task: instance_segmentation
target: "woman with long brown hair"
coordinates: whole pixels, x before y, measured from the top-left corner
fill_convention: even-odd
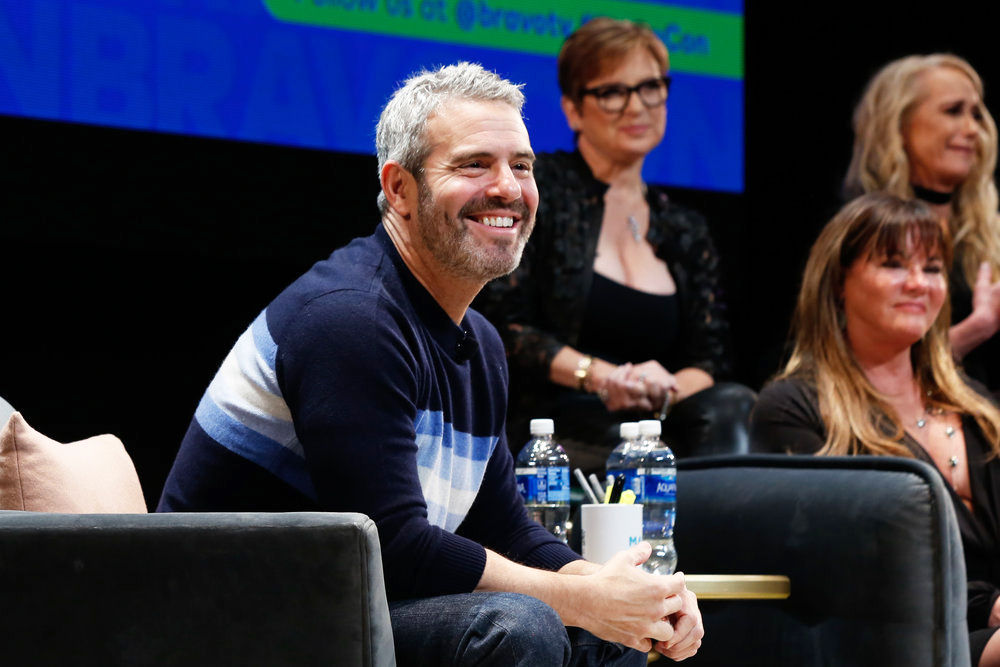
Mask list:
[[[809,253],[792,326],[793,351],[783,371],[762,389],[751,419],[752,448],[760,452],[783,448],[791,453],[888,455],[917,458],[935,466],[949,489],[962,537],[968,580],[968,617],[973,665],[1000,665],[1000,601],[1000,412],[981,385],[965,378],[955,365],[948,341],[947,273],[951,260],[951,245],[938,218],[923,202],[875,192],[850,201],[824,228]]]

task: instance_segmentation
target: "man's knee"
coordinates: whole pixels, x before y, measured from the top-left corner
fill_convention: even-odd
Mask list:
[[[495,593],[485,599],[467,636],[466,648],[476,653],[487,650],[496,657],[505,656],[498,664],[529,665],[564,665],[568,663],[571,651],[570,642],[565,628],[559,616],[551,607],[534,597],[513,593]]]

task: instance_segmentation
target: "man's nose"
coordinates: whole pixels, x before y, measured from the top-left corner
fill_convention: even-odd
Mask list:
[[[509,165],[503,163],[499,165],[496,179],[491,189],[494,195],[508,201],[512,201],[521,198],[521,185]]]

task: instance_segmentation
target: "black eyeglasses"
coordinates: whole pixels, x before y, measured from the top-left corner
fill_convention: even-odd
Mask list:
[[[664,103],[668,97],[671,80],[669,74],[658,78],[650,78],[630,87],[623,84],[610,84],[582,90],[580,96],[593,95],[599,107],[603,110],[610,113],[620,113],[628,106],[632,93],[637,93],[644,106],[648,108],[654,108]]]

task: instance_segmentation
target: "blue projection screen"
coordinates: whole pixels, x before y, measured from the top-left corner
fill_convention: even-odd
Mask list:
[[[646,161],[645,178],[652,182],[689,188],[743,192],[743,1],[739,0],[622,1],[618,0],[0,0],[0,114],[135,129],[366,154],[373,153],[373,129],[380,109],[399,81],[417,70],[462,60],[475,61],[524,86],[526,123],[536,152],[573,147],[559,104],[555,58],[563,38],[590,16],[603,15],[643,20],[653,27],[670,49],[672,79],[667,138]]]

